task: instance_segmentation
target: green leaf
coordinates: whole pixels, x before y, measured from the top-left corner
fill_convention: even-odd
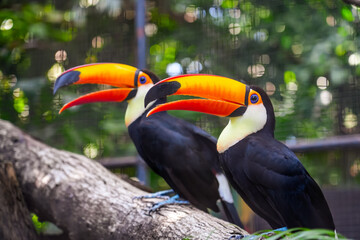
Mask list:
[[[350,22],[353,22],[354,21],[354,17],[351,10],[349,8],[345,7],[343,7],[341,11],[342,17],[346,20]]]

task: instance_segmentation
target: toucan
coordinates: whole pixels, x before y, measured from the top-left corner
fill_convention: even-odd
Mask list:
[[[168,203],[185,203],[177,197],[188,201],[198,208],[204,211],[208,209],[218,212],[217,200],[221,201],[223,210],[229,221],[239,226],[243,226],[238,216],[227,180],[220,166],[218,154],[216,148],[216,138],[192,124],[163,112],[147,118],[146,114],[155,106],[166,102],[166,97],[154,100],[145,107],[144,102],[145,95],[151,87],[160,80],[155,74],[148,70],[141,70],[128,65],[115,63],[99,63],[79,66],[70,69],[61,74],[57,79],[54,86],[54,94],[61,87],[72,84],[105,84],[118,87],[86,94],[68,103],[61,108],[60,113],[66,109],[76,105],[95,102],[118,102],[127,101],[128,105],[125,114],[125,122],[130,136],[139,154],[153,171],[165,179],[168,184],[177,194],[171,198],[157,204],[151,210],[155,209]],[[170,191],[164,191],[157,194],[151,195],[151,197],[162,197]]]
[[[150,110],[147,116],[151,117],[162,111],[173,110],[182,110],[195,111],[230,118],[228,123],[219,136],[217,144],[221,165],[229,181],[239,194],[254,212],[263,218],[275,229],[293,228],[297,227],[335,229],[333,219],[326,200],[320,188],[303,166],[295,154],[285,145],[274,138],[275,120],[274,110],[270,99],[264,90],[256,86],[250,86],[232,79],[220,76],[201,74],[192,74],[173,77],[160,81],[149,90],[145,98],[145,106],[156,99],[160,99],[169,95],[190,95],[198,98],[181,100],[160,104]]]

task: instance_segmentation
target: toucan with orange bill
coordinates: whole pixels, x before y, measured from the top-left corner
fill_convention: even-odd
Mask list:
[[[63,106],[59,113],[70,107],[82,104],[96,102],[118,102],[127,101],[128,105],[125,114],[125,122],[130,136],[139,154],[153,171],[164,178],[177,195],[170,197],[166,196],[170,191],[165,191],[149,196],[167,199],[155,205],[150,209],[153,211],[166,204],[173,203],[189,203],[180,199],[187,200],[198,208],[205,211],[209,208],[218,213],[217,200],[221,201],[224,212],[230,222],[242,226],[236,210],[227,180],[221,169],[216,148],[216,139],[206,132],[190,123],[172,116],[165,112],[146,118],[147,113],[155,106],[166,102],[166,96],[150,102],[147,107],[144,107],[144,98],[149,89],[160,80],[155,74],[147,70],[141,70],[125,64],[109,63],[98,63],[79,66],[68,70],[61,74],[57,79],[54,86],[54,93],[61,87],[73,84],[104,84],[116,87],[87,94],[72,101]]]
[[[252,210],[267,221],[273,229],[302,227],[307,228],[322,228],[334,230],[335,228],[332,216],[326,200],[320,188],[306,170],[293,152],[286,146],[274,138],[275,120],[274,110],[271,102],[265,91],[259,87],[251,86],[229,78],[219,76],[202,74],[195,74],[172,77],[159,82],[149,90],[145,98],[145,106],[157,99],[161,99],[169,95],[189,95],[201,98],[181,100],[160,104],[150,110],[147,116],[151,117],[162,111],[173,110],[184,110],[201,112],[231,119],[218,138],[217,149],[220,154],[220,162],[229,181]]]

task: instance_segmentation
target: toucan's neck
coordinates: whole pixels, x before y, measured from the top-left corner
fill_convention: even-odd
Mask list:
[[[162,98],[152,102],[145,108],[144,103],[144,99],[146,94],[153,85],[154,84],[146,84],[148,85],[139,86],[141,87],[137,88],[137,92],[134,98],[128,100],[128,106],[126,110],[125,117],[125,123],[127,127],[137,119],[141,116],[145,114],[157,105],[161,104],[166,102],[166,98]]]
[[[135,97],[129,100],[128,101],[128,106],[126,110],[125,117],[125,124],[127,127],[134,121],[144,113],[152,104],[153,103],[149,104],[145,109],[144,102],[145,96],[146,94],[153,85],[154,84],[147,84],[141,86],[137,88],[137,91]]]
[[[257,105],[249,106],[245,112],[242,116],[230,118],[228,125],[224,129],[220,135],[218,139],[217,148],[219,153],[222,153],[249,135],[263,130],[265,126],[268,121],[268,116],[265,108],[263,104]]]

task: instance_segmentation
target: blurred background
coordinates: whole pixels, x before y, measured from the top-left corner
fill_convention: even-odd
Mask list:
[[[322,187],[330,205],[338,231],[349,238],[360,239],[360,123],[360,53],[359,44],[360,8],[339,0],[213,0],[137,0],[40,0],[29,3],[13,0],[3,0],[0,5],[0,118],[11,122],[43,142],[54,147],[82,154],[102,163],[116,173],[126,174],[147,184],[154,191],[168,188],[164,181],[146,168],[137,155],[124,123],[125,103],[96,103],[71,108],[58,116],[58,112],[62,105],[82,94],[93,91],[100,87],[87,85],[67,87],[52,95],[54,80],[63,70],[82,64],[98,62],[117,62],[150,69],[162,78],[185,73],[208,73],[225,76],[263,87],[271,97],[276,111],[276,138],[288,144],[296,153],[309,172]],[[196,124],[217,138],[228,120],[197,113],[180,111],[171,113]],[[249,232],[270,227],[252,212],[234,193],[238,203],[238,211]]]

